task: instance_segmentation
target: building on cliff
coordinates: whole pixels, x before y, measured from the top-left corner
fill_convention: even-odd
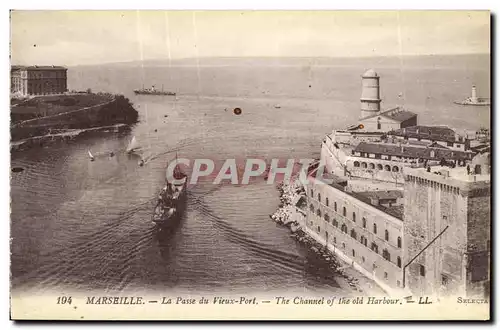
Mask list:
[[[334,130],[322,141],[320,162],[325,174],[319,177],[317,168],[311,171],[305,188],[307,201],[305,215],[299,223],[308,234],[325,245],[339,257],[376,282],[389,293],[408,290],[417,294],[484,294],[489,281],[484,269],[488,268],[489,224],[489,165],[477,165],[478,159],[484,159],[489,154],[471,150],[471,141],[467,135],[456,133],[453,129],[442,126],[418,126],[417,115],[400,107],[388,110],[380,110],[379,74],[369,69],[362,77],[361,115],[357,123],[341,130]],[[443,219],[447,219],[448,232],[437,238],[443,228]],[[430,240],[434,245],[423,251]],[[469,267],[481,269],[478,274]],[[433,172],[447,173],[448,177]],[[481,228],[476,228],[473,224],[480,224]],[[447,283],[443,289],[441,283]]]
[[[67,68],[59,66],[11,66],[11,93],[19,94],[24,96],[31,95],[38,95],[61,94],[67,91]]]

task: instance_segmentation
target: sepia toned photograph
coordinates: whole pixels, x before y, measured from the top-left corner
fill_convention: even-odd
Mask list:
[[[10,10],[10,282],[11,320],[490,320],[491,224],[491,13],[487,11],[344,11],[92,10]]]

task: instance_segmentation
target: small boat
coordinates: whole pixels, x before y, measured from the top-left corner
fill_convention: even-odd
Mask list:
[[[88,150],[88,154],[90,158],[91,161],[94,161],[95,159],[95,158],[90,151],[91,150]]]
[[[279,109],[282,107],[278,104],[277,104],[273,106],[275,107],[273,108]]]
[[[491,104],[490,100],[487,98],[481,98],[477,97],[477,93],[476,86],[472,86],[471,96],[462,101],[456,101],[453,103],[460,105],[482,106],[490,106]]]
[[[131,139],[131,140],[128,146],[127,147],[126,152],[130,154],[130,153],[134,152],[138,147],[138,144],[136,139],[135,136]]]

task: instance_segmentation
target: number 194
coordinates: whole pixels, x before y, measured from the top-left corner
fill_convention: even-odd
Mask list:
[[[70,304],[72,303],[72,299],[71,297],[61,296],[57,298],[57,304]]]

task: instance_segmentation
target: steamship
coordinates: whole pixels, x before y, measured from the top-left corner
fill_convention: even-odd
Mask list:
[[[161,95],[176,96],[176,93],[168,91],[164,91],[163,86],[162,84],[162,90],[157,90],[153,84],[152,87],[148,89],[143,88],[134,90],[134,93],[137,95]]]
[[[173,174],[174,182],[169,182],[167,178],[166,184],[161,190],[152,218],[152,223],[161,228],[169,227],[175,224],[181,217],[184,211],[187,198],[187,175],[181,170],[176,167]]]

